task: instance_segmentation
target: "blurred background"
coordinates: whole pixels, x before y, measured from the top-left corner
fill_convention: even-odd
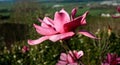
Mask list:
[[[86,57],[82,58],[85,59],[83,60],[86,65],[94,65],[98,63],[100,65],[100,61],[96,61],[96,59],[100,59],[102,62],[102,59],[98,57],[101,56],[102,56],[103,53],[107,53],[107,51],[111,52],[115,52],[119,54],[120,54],[120,48],[118,47],[120,42],[120,18],[112,18],[111,15],[114,15],[119,16],[120,14],[116,9],[117,6],[120,6],[120,0],[0,0],[0,65],[14,65],[18,64],[21,65],[34,65],[32,64],[39,65],[55,65],[55,64],[59,58],[59,54],[64,50],[61,48],[60,44],[56,42],[56,43],[53,44],[51,41],[47,41],[42,44],[35,46],[30,46],[27,44],[27,40],[30,39],[36,39],[40,37],[40,35],[36,33],[35,29],[33,27],[33,23],[35,23],[40,24],[37,19],[38,17],[42,19],[46,16],[53,18],[55,12],[60,10],[63,8],[70,14],[72,9],[76,7],[78,8],[78,13],[77,11],[76,17],[82,15],[84,12],[89,11],[89,15],[87,17],[87,23],[88,23],[86,27],[82,27],[79,29],[84,29],[88,30],[96,35],[105,38],[101,40],[97,46],[102,47],[104,46],[102,45],[106,45],[105,48],[105,50],[107,45],[107,49],[105,52],[101,52],[104,48],[103,49],[99,49],[99,52],[97,52],[96,51],[98,50],[98,47],[94,47],[94,44],[93,43],[96,43],[96,41],[91,40],[85,37],[81,37],[83,38],[79,40],[75,40],[77,39],[71,40],[73,44],[73,49],[77,49],[78,50],[80,49],[85,51],[86,53]],[[21,52],[21,50],[23,46],[26,46],[30,48],[30,51],[26,53],[27,54]],[[109,36],[108,31],[109,29],[112,34],[113,35]],[[93,58],[94,54],[93,54],[95,51],[97,55]],[[76,41],[80,42],[80,45],[77,45],[79,44],[74,42]],[[56,50],[55,50],[54,46],[58,46]],[[111,45],[108,45],[108,43],[111,43]],[[101,43],[102,43],[100,46],[98,45]],[[87,58],[89,60],[85,61]],[[102,54],[100,56],[99,53],[100,53]],[[91,53],[93,56],[90,56]],[[93,44],[93,46],[91,46],[92,44]],[[29,59],[29,60],[27,59],[28,57]],[[56,51],[59,50],[61,51]]]

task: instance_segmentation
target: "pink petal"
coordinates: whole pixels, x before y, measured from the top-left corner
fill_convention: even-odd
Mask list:
[[[70,31],[75,29],[79,26],[81,25],[85,25],[86,23],[86,19],[85,19],[87,14],[89,13],[87,12],[86,12],[82,15],[84,16],[80,16],[76,18],[72,21],[65,24],[64,27],[65,32],[66,31]]]
[[[42,23],[45,23],[42,19],[38,18],[38,21]]]
[[[120,64],[120,57],[119,57],[116,59],[118,64]]]
[[[57,61],[59,62],[55,65],[66,65],[68,63],[65,61]]]
[[[52,27],[44,23],[41,23],[41,27],[51,28]]]
[[[108,63],[103,63],[100,65],[111,65]]]
[[[44,27],[49,28],[50,26],[50,25],[46,23],[42,20],[39,18],[38,19],[40,23],[41,21],[41,26]]]
[[[74,8],[71,13],[71,19],[73,20],[75,17],[76,12],[77,14],[77,8]]]
[[[49,28],[39,26],[35,24],[34,23],[34,27],[35,27],[37,32],[42,35],[52,35],[57,33],[54,29],[49,27]]]
[[[57,63],[56,65],[67,65],[65,64]]]
[[[69,51],[69,53],[73,58],[75,55],[75,59],[74,57],[75,60],[77,51],[75,50],[73,51]]]
[[[67,14],[64,10],[61,10],[61,12],[56,12],[54,18],[54,26],[57,31],[61,33],[64,33],[65,32],[63,26],[64,24],[70,21],[70,19]]]
[[[61,65],[61,63],[57,63],[56,65]]]
[[[53,20],[48,17],[44,17],[44,19],[42,20],[39,18],[38,17],[39,22],[43,23],[47,25],[49,25],[53,27],[54,26],[53,21]],[[45,27],[42,25],[41,25],[41,26]]]
[[[112,15],[112,18],[120,18],[120,16],[118,16]]]
[[[69,51],[69,55],[73,58],[71,59],[76,59],[76,56],[74,51]]]
[[[120,58],[119,56],[116,60],[120,62]]]
[[[76,58],[77,58],[77,55],[78,53],[75,49],[73,52]]]
[[[67,55],[65,53],[61,53],[60,58],[60,60],[66,61],[67,59]]]
[[[86,19],[85,19],[79,24],[84,25],[88,24],[86,23]]]
[[[76,18],[72,21],[65,24],[64,27],[65,32],[66,31],[70,31],[75,29],[79,26],[81,25],[85,25],[86,23],[86,19],[85,18],[88,13],[87,11],[83,16],[80,16]]]
[[[53,27],[53,25],[54,27],[53,20],[48,17],[44,17],[43,21],[47,24]]]
[[[73,50],[73,53],[77,53],[77,51],[75,50]]]
[[[77,18],[72,21],[65,24],[64,27],[65,31],[71,31],[75,29],[79,26],[81,25],[80,22],[82,19],[82,17],[79,17]]]
[[[77,61],[76,63],[71,63],[67,65],[78,65]]]
[[[112,56],[109,52],[107,55],[107,62],[110,63],[111,63],[112,58],[110,57]]]
[[[61,12],[59,13],[64,13],[65,15],[66,22],[64,23],[69,22],[70,22],[70,18],[68,13],[63,9],[59,11]]]
[[[67,58],[68,63],[74,63],[75,62],[73,58],[75,57],[73,55],[73,57],[69,54],[68,53]]]
[[[50,36],[49,40],[53,41],[54,42],[58,41],[59,40],[65,39],[73,36],[74,34],[74,32],[66,32],[68,33],[58,34]]]
[[[77,54],[76,58],[77,57],[78,60],[82,55],[83,57],[84,52],[83,54],[83,51],[79,51]]]
[[[79,31],[79,33],[86,36],[94,39],[99,39],[97,38],[93,35],[93,34],[86,31]]]
[[[80,24],[83,25],[87,24],[86,23],[86,17],[88,13],[88,11],[86,12],[81,16],[83,17]]]
[[[120,6],[119,7],[118,5],[117,10],[120,14]]]
[[[45,36],[38,39],[34,40],[28,40],[28,44],[30,45],[34,45],[39,44],[48,39],[49,37],[50,36]]]

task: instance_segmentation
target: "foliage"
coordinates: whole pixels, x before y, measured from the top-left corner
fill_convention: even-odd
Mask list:
[[[12,9],[11,18],[11,22],[18,23],[30,24],[34,22],[35,22],[35,20],[39,17],[43,18],[41,17],[44,16],[44,12],[42,11],[44,11],[42,7],[43,6],[39,4],[36,2],[26,1],[22,0],[24,1],[19,1],[14,4],[15,5]]]
[[[61,44],[57,42],[58,43],[53,43],[50,41],[46,41],[39,45],[34,46],[30,46],[26,45],[31,49],[28,52],[24,53],[22,53],[22,50],[21,50],[23,46],[27,44],[26,41],[21,41],[19,42],[15,42],[15,44],[12,44],[11,50],[7,49],[7,47],[6,47],[4,42],[2,42],[2,44],[0,48],[0,59],[1,57],[0,62],[0,64],[9,65],[9,64],[16,65],[16,64],[21,65],[27,64],[28,65],[54,65],[57,61],[59,59],[59,55],[60,53],[65,51],[61,46]],[[76,36],[69,41],[67,42],[71,43],[68,45],[72,46],[72,49],[79,50],[83,50],[85,54],[84,55],[82,58],[82,63],[83,61],[85,65],[96,65],[96,64],[100,65],[101,61],[105,58],[106,53],[110,52],[114,53],[118,53],[118,54],[120,53],[119,46],[120,41],[120,37],[116,37],[116,33],[115,35],[113,31],[111,35],[109,35],[107,34],[107,30],[104,31],[100,30],[97,35],[97,36],[101,38],[101,40],[92,40],[86,37],[79,35],[81,36],[76,37]],[[112,40],[113,39],[115,40]]]

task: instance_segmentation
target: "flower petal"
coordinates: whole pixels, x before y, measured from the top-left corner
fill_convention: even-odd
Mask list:
[[[74,63],[75,62],[73,58],[75,57],[72,57],[69,53],[67,56],[68,63]]]
[[[53,41],[54,42],[58,41],[59,40],[65,39],[73,36],[74,34],[74,32],[66,32],[68,33],[58,34],[50,36],[49,40]]]
[[[120,62],[120,58],[119,56],[116,60]]]
[[[120,6],[119,7],[118,5],[117,10],[120,14]]]
[[[50,37],[48,36],[44,36],[40,38],[35,40],[28,40],[28,44],[30,45],[34,45],[39,44],[48,39]]]
[[[76,56],[78,60],[82,55],[83,57],[84,52],[83,54],[83,51],[79,51],[78,53],[77,51],[77,56]]]
[[[87,24],[86,23],[86,17],[88,13],[88,11],[87,11],[82,15],[82,19],[80,24],[83,25]]]
[[[107,55],[107,62],[110,63],[112,59],[112,56],[109,52]]]
[[[38,21],[42,23],[45,23],[42,19],[38,18]]]
[[[59,62],[55,65],[66,65],[68,63],[65,61],[57,61]]]
[[[54,26],[53,21],[53,20],[48,17],[44,17],[43,21],[47,24],[51,26]]]
[[[118,64],[120,64],[120,57],[119,57],[115,60],[117,60]]]
[[[76,12],[77,14],[77,8],[73,8],[75,9],[72,9],[71,14],[71,19],[73,20],[75,17]]]
[[[64,28],[66,32],[69,31],[76,29],[77,27],[81,25],[80,22],[82,19],[81,15],[80,17],[77,18],[72,21],[65,24],[64,23]]]
[[[35,27],[37,32],[42,35],[50,35],[58,33],[54,30],[54,29],[49,27],[49,28],[39,26],[35,24],[34,23],[34,27]]]
[[[77,61],[76,63],[71,63],[67,65],[78,65]]]
[[[59,11],[61,12],[59,13],[64,13],[65,15],[66,22],[64,23],[69,22],[70,22],[70,18],[68,13],[63,9]]]
[[[108,63],[103,63],[100,65],[111,65]]]
[[[56,12],[54,18],[54,26],[57,31],[61,33],[65,32],[63,26],[65,23],[70,22],[70,19],[66,11],[64,10],[59,11],[61,12]]]
[[[65,53],[61,53],[60,58],[60,60],[66,61],[67,59],[67,55]]]
[[[75,51],[69,51],[69,55],[74,59],[76,59]]]
[[[120,18],[120,16],[112,15],[112,18]]]
[[[42,20],[39,18],[38,17],[39,22],[44,23],[51,26],[54,26],[53,21],[53,20],[48,17],[44,17],[44,19]],[[42,26],[42,25],[41,24],[41,26]],[[44,27],[44,26],[43,25],[43,27]]]
[[[86,36],[94,39],[99,39],[95,37],[92,33],[85,31],[79,31],[79,33]]]
[[[64,25],[64,29],[65,31],[69,31],[73,30],[79,26],[81,25],[85,25],[86,23],[86,19],[85,19],[87,14],[89,13],[87,12],[86,11],[83,15],[76,18],[72,21],[65,24]]]
[[[40,23],[41,21],[41,26],[44,27],[49,28],[50,26],[50,25],[46,23],[42,20],[39,18],[38,19]]]

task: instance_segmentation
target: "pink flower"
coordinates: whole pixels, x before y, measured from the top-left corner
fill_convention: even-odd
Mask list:
[[[63,9],[58,12],[56,12],[54,16],[54,20],[53,20],[48,17],[44,17],[44,18],[43,20],[39,19],[37,19],[41,22],[41,26],[34,24],[33,25],[36,29],[37,32],[42,35],[42,37],[35,40],[28,40],[28,44],[33,45],[35,45],[41,43],[46,40],[50,40],[54,42],[59,41],[57,40],[61,40],[72,37],[75,33],[74,32],[75,29],[79,26],[85,25],[86,23],[86,19],[85,19],[87,14],[89,13],[87,12],[86,11],[83,15],[76,18],[75,19],[75,15],[77,11],[77,10],[78,9],[74,8],[71,13],[71,20],[69,14]],[[95,36],[90,33],[86,31],[80,31],[79,33],[91,38],[96,38]]]
[[[103,65],[116,65],[120,64],[120,57],[117,56],[117,54],[112,54],[108,53],[106,58],[102,64]]]
[[[117,10],[120,14],[120,6],[119,7],[118,5]]]
[[[25,53],[29,51],[29,47],[25,46],[23,46],[22,49],[22,53]]]
[[[120,18],[120,15],[112,15],[112,18]],[[117,12],[119,12],[120,14],[120,6],[117,6],[117,10],[116,8]]]
[[[61,53],[60,58],[60,59],[56,65],[78,65],[78,61],[83,55],[83,51],[80,51],[78,52],[74,50],[73,52],[71,51],[68,52],[68,54],[64,53]]]
[[[112,18],[120,18],[120,16],[116,15],[112,15]]]

